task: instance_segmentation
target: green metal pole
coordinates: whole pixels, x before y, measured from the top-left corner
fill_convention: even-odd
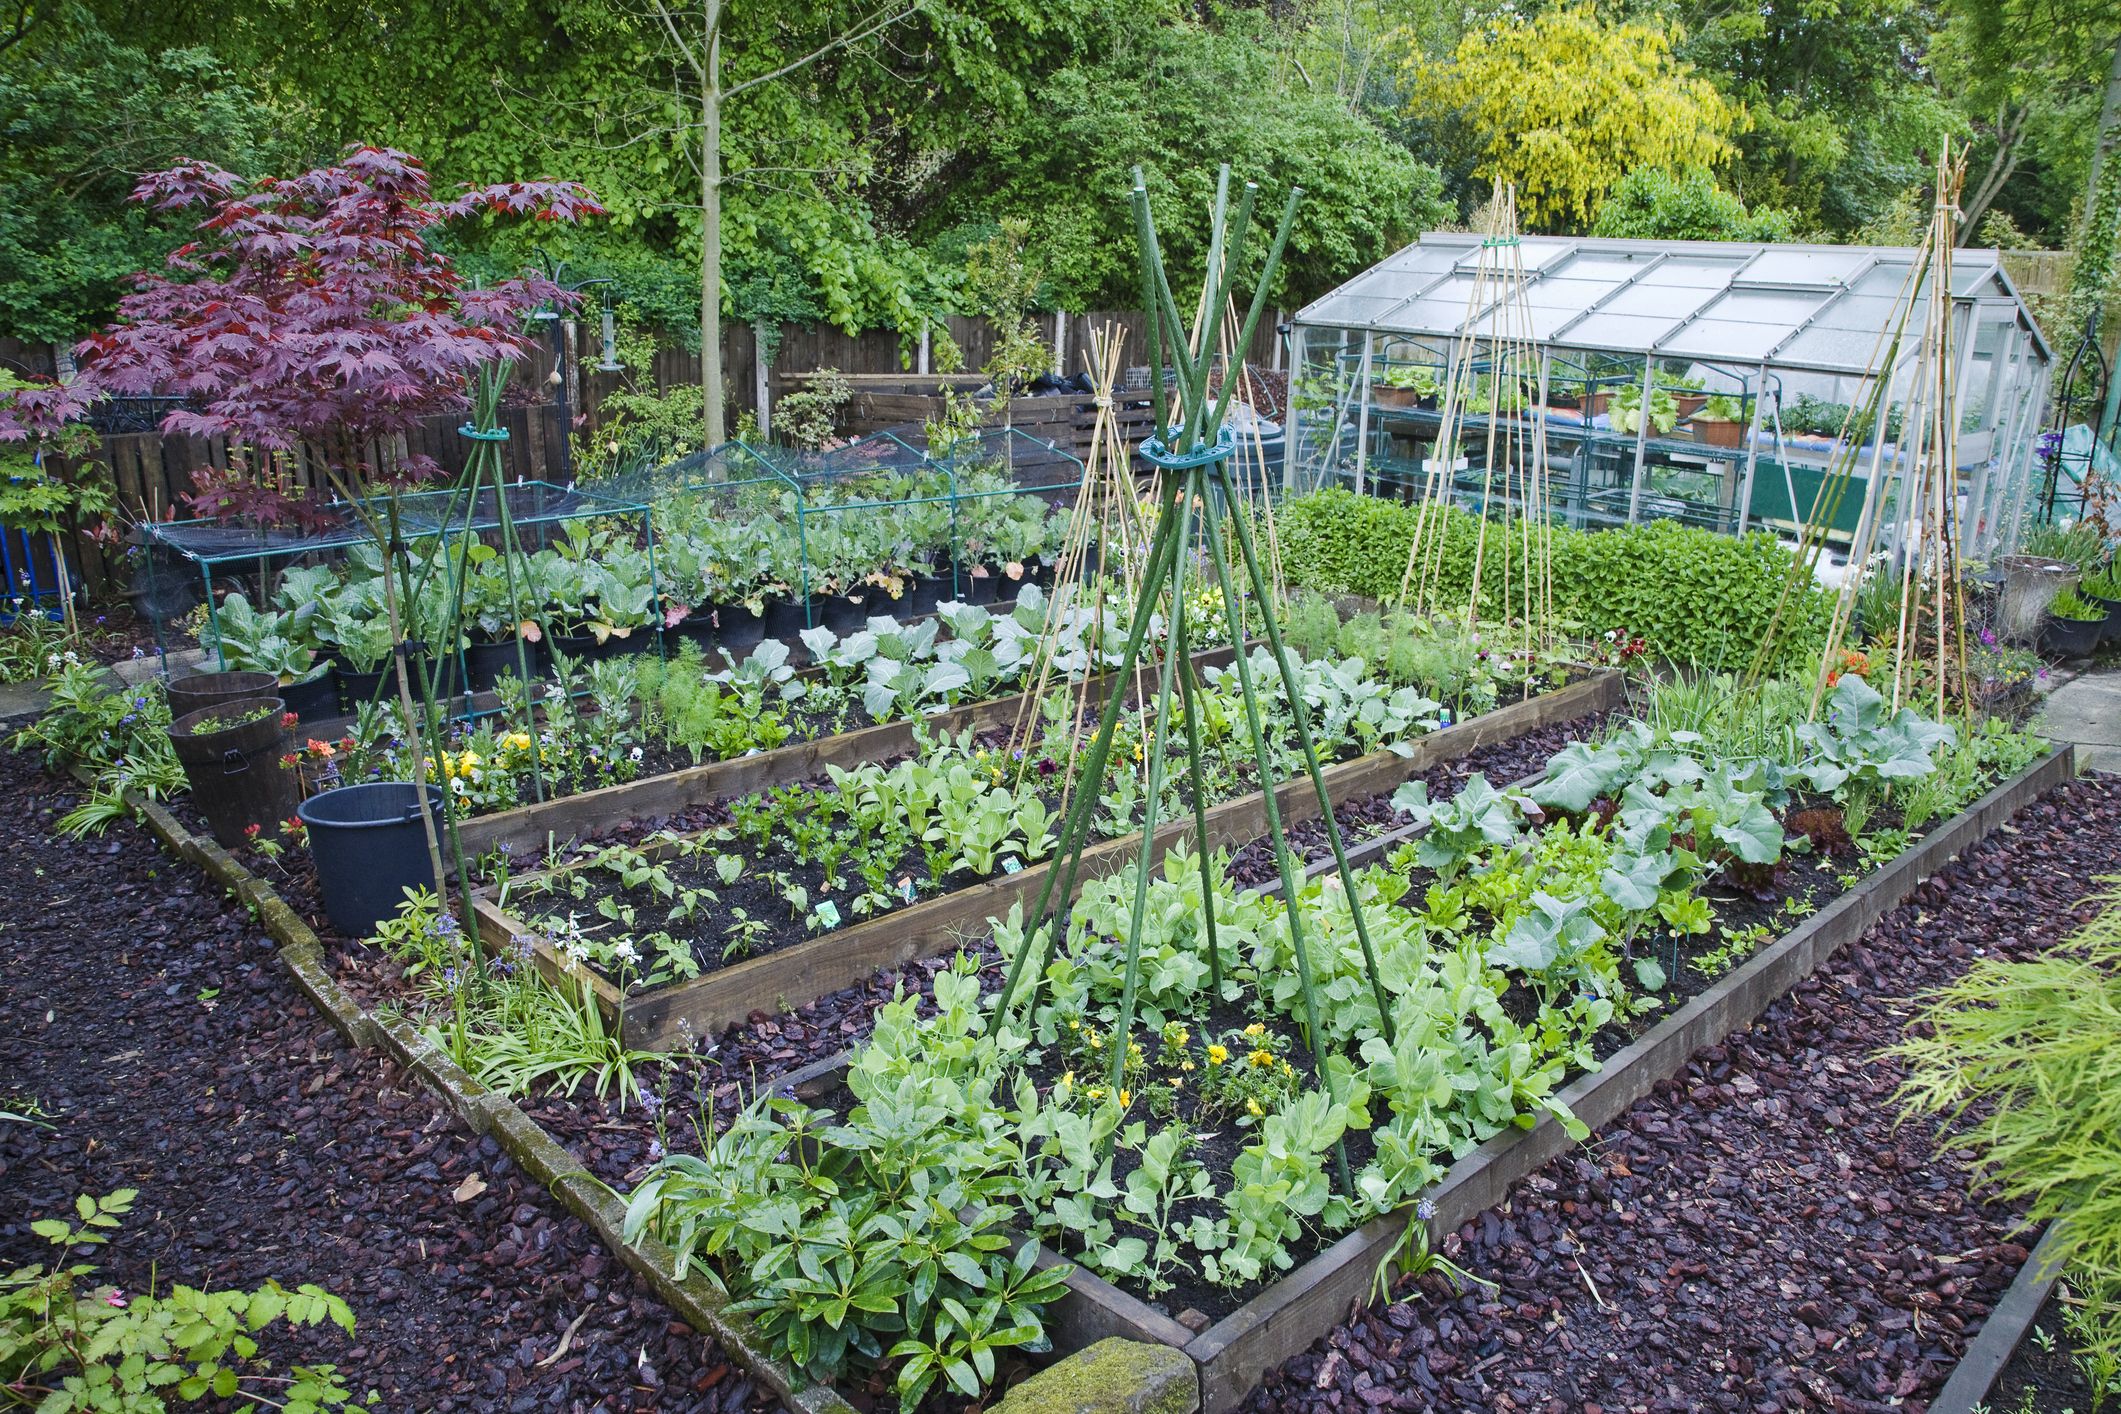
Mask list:
[[[1296,959],[1307,1027],[1307,1044],[1317,1062],[1317,1070],[1332,1099],[1339,1101],[1338,1088],[1323,1052],[1315,984],[1300,915],[1299,880],[1287,845],[1258,701],[1247,657],[1240,651],[1235,659],[1254,756],[1260,773],[1264,810],[1282,885],[1289,936]],[[1217,513],[1211,500],[1206,508],[1208,548],[1225,604],[1228,622],[1242,622],[1238,597],[1220,541]],[[1344,1141],[1336,1142],[1335,1158],[1342,1193],[1352,1198],[1354,1191]],[[1350,898],[1359,911],[1360,901]]]
[[[1231,520],[1254,594],[1261,607],[1262,628],[1288,697],[1301,751],[1308,768],[1341,882],[1346,892],[1374,998],[1379,1009],[1382,1032],[1388,1044],[1396,1043],[1395,1027],[1355,881],[1348,860],[1305,711],[1300,688],[1285,651],[1277,620],[1269,605],[1269,593],[1244,513],[1236,502],[1226,463],[1217,463],[1216,474],[1224,494],[1231,498]],[[1216,525],[1211,511],[1211,531]]]
[[[1148,586],[1162,576],[1162,566],[1175,539],[1176,524],[1171,514],[1177,483],[1167,478],[1158,527],[1152,541],[1130,633],[1099,721],[1098,729],[1084,764],[1055,855],[1056,866],[1049,871],[1031,915],[1024,945],[1012,963],[996,1005],[997,1016],[1006,1013],[1027,960],[1035,950],[1040,956],[1040,966],[1031,973],[1033,994],[1051,940],[1042,933],[1048,921],[1069,899],[1087,838],[1098,790],[1103,780],[1118,714],[1130,687],[1156,601]]]
[[[1219,1001],[1222,996],[1221,965],[1215,920],[1214,881],[1208,845],[1204,775],[1202,767],[1198,716],[1191,674],[1191,631],[1182,598],[1174,614],[1174,653],[1188,661],[1180,674],[1181,709],[1188,750],[1188,762],[1203,895],[1204,939],[1209,964],[1212,995]],[[1243,638],[1237,635],[1237,648],[1241,651]]]
[[[1121,1088],[1138,990],[1139,949],[1150,884],[1157,865],[1153,848],[1164,779],[1174,673],[1179,661],[1176,641],[1168,642],[1159,676],[1155,722],[1149,749],[1148,774],[1133,901],[1126,943],[1120,1011],[1114,1032],[1109,1085],[1115,1093]],[[1197,469],[1186,473],[1179,504],[1177,534],[1168,558],[1168,574],[1174,607],[1173,627],[1176,640],[1176,606],[1183,603],[1185,559],[1191,536],[1193,494],[1199,478]],[[1144,586],[1144,599],[1153,599],[1161,586]]]

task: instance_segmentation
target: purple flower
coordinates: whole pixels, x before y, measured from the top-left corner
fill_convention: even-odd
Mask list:
[[[1425,1197],[1416,1202],[1416,1216],[1420,1221],[1425,1222],[1431,1221],[1436,1217],[1438,1210],[1436,1203],[1431,1198]]]

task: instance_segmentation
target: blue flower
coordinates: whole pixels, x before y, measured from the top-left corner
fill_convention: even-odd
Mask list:
[[[1437,1205],[1432,1198],[1424,1197],[1417,1202],[1416,1209],[1416,1215],[1419,1220],[1425,1222],[1431,1221],[1436,1217],[1438,1210]]]

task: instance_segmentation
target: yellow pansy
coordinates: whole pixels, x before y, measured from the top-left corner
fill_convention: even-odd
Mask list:
[[[1228,1051],[1222,1044],[1211,1044],[1207,1049],[1206,1055],[1210,1065],[1222,1065],[1228,1058]]]

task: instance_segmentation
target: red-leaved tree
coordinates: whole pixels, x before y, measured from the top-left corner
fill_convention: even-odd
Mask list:
[[[182,395],[189,403],[162,420],[163,432],[227,437],[233,453],[229,470],[202,472],[192,503],[198,513],[276,523],[301,520],[333,488],[297,477],[294,453],[304,446],[345,489],[419,483],[439,471],[429,457],[381,458],[375,450],[429,416],[465,407],[467,381],[482,365],[527,353],[526,319],[541,307],[567,308],[574,296],[535,274],[473,289],[428,239],[439,226],[498,218],[572,222],[603,212],[586,188],[569,182],[507,182],[437,199],[422,163],[402,151],[354,146],[337,163],[288,178],[246,179],[205,163],[189,163],[143,178],[134,198],[161,211],[202,211],[197,238],[170,254],[167,273],[141,274],[114,323],[78,346],[79,374],[67,384],[19,390],[0,409],[0,441],[46,434],[107,396]]]

